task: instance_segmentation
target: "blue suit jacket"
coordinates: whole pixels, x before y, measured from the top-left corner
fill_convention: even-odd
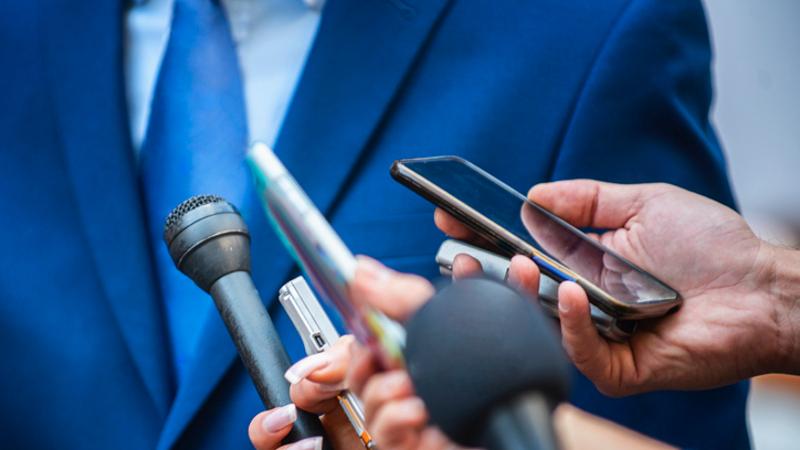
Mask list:
[[[709,41],[701,4],[696,0],[506,0],[329,0],[310,56],[275,149],[354,252],[369,254],[400,270],[435,276],[434,254],[443,237],[431,221],[432,206],[390,179],[388,172],[393,159],[444,154],[460,154],[520,190],[545,180],[586,177],[617,182],[667,181],[733,205],[723,157],[707,117],[711,96]],[[123,2],[104,0],[3,1],[0,9],[0,263],[0,442],[6,448],[119,449],[162,448],[250,448],[246,428],[261,404],[216,313],[209,315],[189,377],[176,393],[170,385],[165,327],[144,229],[124,97],[122,38]],[[745,420],[746,383],[705,392],[665,392],[613,400],[601,396],[588,381],[576,374],[574,404],[676,445],[704,448],[748,448]],[[266,302],[273,302],[275,291],[297,269],[270,230],[255,230],[253,245],[253,276]],[[303,353],[286,317],[270,305],[294,357]]]

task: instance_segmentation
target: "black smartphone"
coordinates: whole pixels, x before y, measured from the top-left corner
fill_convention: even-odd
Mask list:
[[[491,175],[469,162],[454,156],[396,160],[391,169],[392,177],[458,219],[509,255],[518,254],[529,256],[538,266],[542,273],[559,282],[571,280],[583,287],[592,303],[611,316],[624,319],[641,319],[661,316],[678,307],[682,301],[678,293],[641,269],[527,198]]]

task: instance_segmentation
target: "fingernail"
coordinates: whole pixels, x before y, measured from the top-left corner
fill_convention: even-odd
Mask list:
[[[262,427],[266,432],[271,433],[279,431],[283,429],[296,421],[297,417],[297,412],[295,404],[288,404],[269,414],[262,420]]]
[[[363,256],[358,256],[358,271],[366,276],[367,280],[372,286],[374,288],[379,288],[385,285],[391,276],[391,272],[383,265],[376,260]]]
[[[312,438],[308,438],[298,441],[287,448],[287,450],[322,450],[323,437],[314,437]]]
[[[333,392],[340,392],[347,389],[347,383],[344,381],[337,383],[327,383],[329,384],[320,383],[319,386],[320,391],[328,393]]]
[[[331,357],[325,352],[312,355],[302,359],[290,367],[284,374],[285,379],[291,384],[296,384],[313,372],[326,366],[331,363]]]
[[[406,371],[396,371],[385,378],[382,383],[382,390],[387,391],[393,391],[399,388],[405,383],[409,383],[410,379]]]
[[[464,259],[459,257],[461,255],[457,255],[454,259],[452,263],[452,269],[451,271],[453,280],[455,281],[460,280],[465,278],[469,278],[475,275],[470,273],[464,274],[465,270],[462,266],[464,265]]]
[[[410,415],[424,414],[426,410],[424,402],[418,397],[410,397],[404,402],[403,409]]]
[[[516,289],[520,287],[521,283],[521,281],[518,275],[515,270],[511,270],[511,268],[510,267],[506,274],[507,278],[507,282],[511,287]]]
[[[568,313],[570,310],[570,306],[567,301],[558,300],[558,308],[560,313]]]
[[[350,353],[351,356],[358,354],[360,350],[360,345],[354,338],[348,345],[348,349]]]

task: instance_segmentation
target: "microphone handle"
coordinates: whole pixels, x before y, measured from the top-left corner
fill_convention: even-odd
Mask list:
[[[284,377],[284,373],[291,366],[291,361],[266,309],[263,304],[248,272],[244,271],[236,271],[223,276],[212,285],[209,291],[242,359],[247,370],[266,409],[290,404],[289,384]],[[298,409],[297,418],[289,434],[284,439],[282,443],[286,444],[310,437],[323,436],[323,449],[332,450],[319,418],[314,414]]]
[[[497,406],[488,414],[480,440],[480,446],[490,450],[556,450],[560,449],[552,424],[552,404],[543,394],[536,392],[529,392],[512,399]]]

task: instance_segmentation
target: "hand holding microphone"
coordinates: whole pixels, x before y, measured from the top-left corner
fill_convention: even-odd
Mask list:
[[[411,286],[420,282],[406,275],[393,274],[372,260],[362,260],[354,284],[354,290],[363,293],[379,306],[388,305],[393,317],[401,321],[420,306],[407,325],[408,338],[405,352],[411,381],[403,372],[396,372],[370,377],[363,390],[368,418],[374,421],[372,425],[378,444],[392,448],[442,448],[450,444],[437,429],[428,425],[428,412],[433,422],[461,445],[481,445],[491,449],[558,449],[549,422],[552,408],[564,398],[569,377],[561,351],[547,324],[532,304],[504,285],[483,279],[469,279],[456,282],[429,300],[421,295],[410,299],[407,293],[415,291]],[[355,378],[370,371],[361,359]],[[424,401],[427,411],[413,395],[414,389]]]
[[[174,209],[166,220],[164,238],[170,254],[178,269],[191,278],[198,286],[211,295],[264,404],[267,409],[291,404],[289,387],[283,376],[290,365],[290,359],[250,278],[250,236],[245,222],[236,209],[222,198],[210,195],[190,198]],[[315,436],[325,436],[324,431],[317,417],[301,410],[296,410],[297,418],[284,441],[288,443]],[[326,449],[331,447],[324,438]]]

